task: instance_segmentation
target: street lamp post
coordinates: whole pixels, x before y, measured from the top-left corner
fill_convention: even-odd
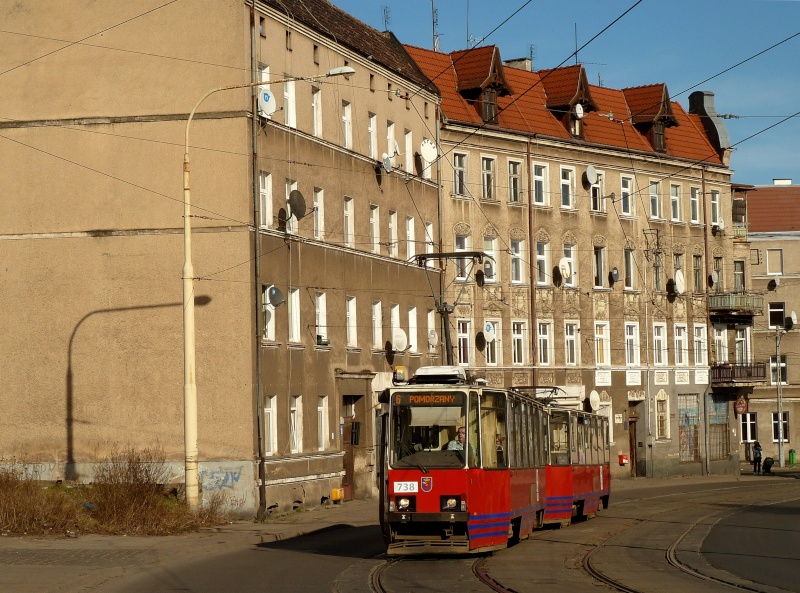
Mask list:
[[[335,68],[322,75],[309,77],[289,77],[279,80],[261,81],[215,88],[205,93],[196,103],[189,115],[185,131],[185,144],[183,168],[184,192],[184,263],[182,275],[183,293],[184,359],[184,433],[186,502],[191,511],[199,510],[198,458],[197,427],[197,393],[195,363],[194,272],[193,271],[191,237],[191,207],[190,184],[189,132],[195,113],[203,101],[215,92],[295,81],[316,81],[322,78],[353,75],[355,71],[352,67],[345,66]],[[258,221],[254,221],[257,228]]]

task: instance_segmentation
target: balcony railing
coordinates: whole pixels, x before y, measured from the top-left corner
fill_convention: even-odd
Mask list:
[[[733,223],[732,228],[732,233],[734,241],[741,242],[746,242],[748,239],[748,229],[747,225]]]
[[[747,383],[766,382],[767,378],[767,364],[764,362],[753,362],[749,363],[731,363],[715,364],[711,366],[710,375],[711,384],[735,384]]]
[[[709,294],[709,308],[712,313],[736,313],[746,315],[759,315],[763,314],[764,297],[758,294],[743,292],[731,292],[727,293],[715,293]]]

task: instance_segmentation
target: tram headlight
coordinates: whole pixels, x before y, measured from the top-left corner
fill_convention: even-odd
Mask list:
[[[410,507],[411,502],[409,498],[408,498],[402,497],[404,498],[399,498],[397,501],[397,508],[401,511],[408,510]]]
[[[441,510],[444,511],[455,511],[459,510],[459,507],[463,507],[460,497],[456,496],[442,496],[440,500]]]

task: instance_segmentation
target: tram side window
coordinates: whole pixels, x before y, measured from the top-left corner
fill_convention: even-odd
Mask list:
[[[519,441],[520,445],[520,467],[527,468],[531,466],[529,454],[530,450],[529,444],[531,435],[530,434],[530,428],[528,420],[529,408],[528,404],[524,402],[521,402],[520,413],[520,437]]]
[[[512,397],[508,397],[508,438],[507,447],[505,451],[509,467],[515,468],[519,467],[518,447],[519,429],[520,431],[519,420],[519,402]]]
[[[484,469],[507,467],[507,461],[506,450],[508,445],[506,427],[505,399],[502,393],[483,392],[481,395],[480,420],[481,439],[480,444],[481,457]]]
[[[550,447],[550,462],[554,465],[569,465],[570,463],[568,415],[554,412],[549,421]]]
[[[600,435],[603,452],[603,463],[609,463],[610,459],[610,447],[609,438],[608,419],[603,417],[601,424],[601,435]]]
[[[538,411],[537,436],[539,443],[536,450],[538,456],[536,464],[538,468],[546,465],[550,450],[549,441],[547,437],[548,433],[548,414],[542,409],[537,407]]]
[[[590,422],[588,428],[588,434],[590,443],[591,457],[590,463],[594,465],[599,464],[600,458],[598,447],[598,417],[589,417]]]
[[[479,442],[479,426],[480,422],[479,415],[479,400],[477,392],[470,392],[469,411],[469,417],[467,429],[467,435],[470,446],[470,450],[475,450],[475,460],[469,460],[469,467],[482,467],[482,454],[481,447],[476,446]]]

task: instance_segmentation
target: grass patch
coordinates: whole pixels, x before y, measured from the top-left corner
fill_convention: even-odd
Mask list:
[[[168,481],[169,474],[163,451],[158,447],[139,450],[130,446],[113,450],[109,458],[100,464],[91,484],[71,488],[60,485],[44,485],[26,472],[20,463],[12,463],[0,468],[0,534],[71,534],[84,533],[150,535],[166,535],[195,530],[201,527],[220,524],[228,521],[223,511],[226,500],[223,495],[214,495],[197,514],[192,512],[183,501],[169,495],[162,486]]]

